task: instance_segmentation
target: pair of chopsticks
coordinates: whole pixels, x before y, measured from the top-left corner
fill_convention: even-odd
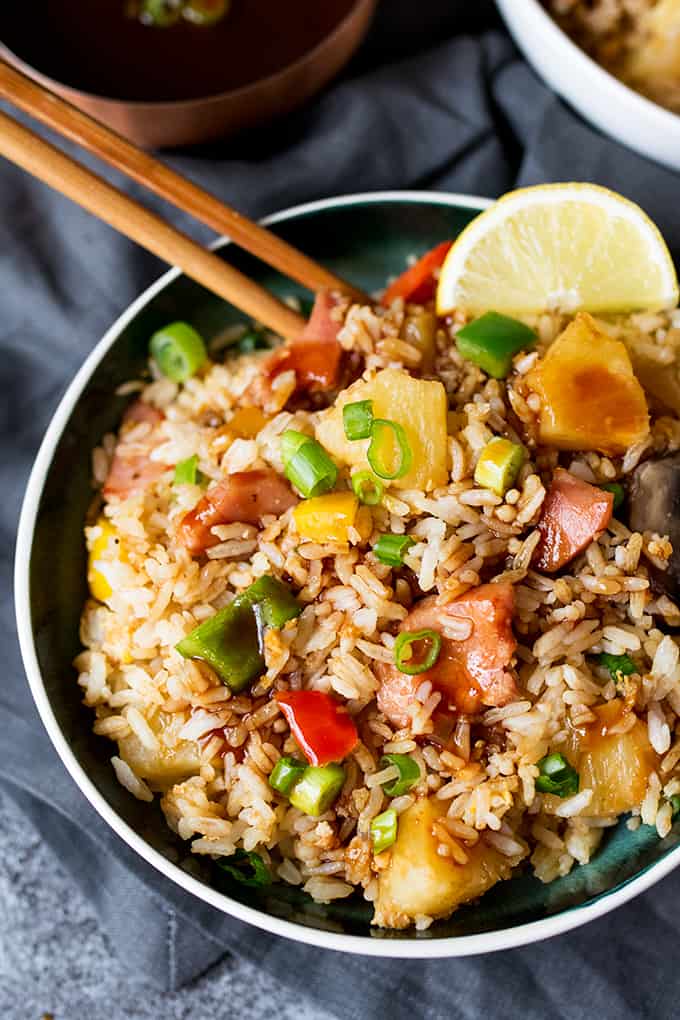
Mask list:
[[[9,116],[0,111],[0,154],[64,195],[163,260],[182,269],[184,273],[286,339],[292,339],[299,335],[306,321],[267,290],[93,172]],[[172,169],[0,60],[0,96],[52,129],[92,153],[122,173],[221,234],[226,234],[234,243],[312,291],[331,288],[363,302],[368,300],[362,293],[271,232],[242,215]]]

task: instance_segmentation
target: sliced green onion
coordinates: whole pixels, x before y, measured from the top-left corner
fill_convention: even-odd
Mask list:
[[[271,875],[261,856],[253,851],[249,852],[239,848],[233,855],[216,861],[218,867],[238,883],[245,886],[259,888],[269,885],[272,881]]]
[[[373,553],[380,562],[395,567],[402,566],[404,562],[404,556],[408,549],[415,544],[414,539],[407,535],[383,534],[379,538],[376,544],[373,548]]]
[[[257,350],[268,349],[269,345],[262,331],[256,329],[252,327],[247,330],[233,346],[232,350],[236,350],[242,354],[252,353]]]
[[[505,378],[511,370],[513,356],[523,349],[532,346],[536,340],[536,333],[522,321],[494,312],[490,311],[466,325],[456,334],[456,344],[461,355],[476,365],[489,375],[498,379]]]
[[[397,768],[399,772],[398,777],[383,785],[384,792],[391,797],[400,796],[410,791],[421,779],[421,770],[416,761],[407,754],[387,754],[382,757],[380,763],[381,769],[391,765]]]
[[[317,496],[329,491],[337,481],[338,469],[324,449],[313,437],[299,431],[288,429],[281,436],[281,453],[286,476],[305,498]]]
[[[374,419],[371,428],[371,440],[367,453],[368,462],[375,474],[381,478],[390,480],[403,477],[410,468],[412,460],[412,452],[405,431],[402,426],[393,421],[384,419]]]
[[[343,408],[343,425],[346,438],[351,441],[361,440],[370,436],[373,419],[372,400],[364,400],[346,404]]]
[[[395,664],[400,671],[409,675],[418,675],[428,670],[434,666],[439,656],[441,648],[441,635],[435,631],[428,628],[412,632],[403,632],[397,637],[394,647],[394,658]],[[424,651],[419,655],[414,654],[414,646],[421,643],[425,645]]]
[[[398,817],[395,808],[390,808],[372,819],[370,829],[373,845],[374,853],[378,855],[396,842],[398,826]]]
[[[185,19],[200,27],[207,27],[215,24],[226,16],[230,8],[231,0],[186,0],[182,9],[182,14]]]
[[[207,359],[207,353],[204,341],[198,332],[186,322],[175,322],[154,333],[150,342],[150,352],[163,375],[175,382],[183,382],[190,378],[203,366]]]
[[[181,0],[143,0],[141,11],[139,17],[143,24],[156,27],[168,27],[176,23],[182,15],[182,4]]]
[[[314,441],[312,437],[307,434],[291,429],[284,431],[281,437],[281,454],[284,465],[298,452],[305,443]]]
[[[497,495],[502,497],[512,487],[523,464],[526,456],[524,448],[503,437],[494,437],[489,441],[481,452],[474,471],[474,480],[478,485],[489,489]]]
[[[613,504],[613,510],[617,510],[623,505],[625,498],[625,490],[622,484],[614,482],[602,484],[599,487],[605,491],[612,493],[614,497]]]
[[[579,774],[566,760],[561,753],[553,753],[546,756],[537,763],[540,773],[535,782],[535,787],[539,792],[553,794],[563,798],[579,792]]]
[[[285,796],[289,796],[294,787],[301,778],[307,767],[307,764],[291,756],[284,756],[279,759],[269,776],[269,784],[275,790]]]
[[[194,455],[180,462],[176,466],[173,480],[173,484],[177,485],[182,484],[199,484],[202,477],[201,473],[198,469],[198,456]]]
[[[616,682],[620,682],[622,677],[628,676],[639,672],[638,668],[631,658],[627,655],[615,655],[607,653],[601,653],[598,657],[598,661],[600,665],[608,670],[612,679]]]
[[[287,478],[305,498],[316,497],[331,490],[337,481],[338,469],[321,445],[315,440],[305,435],[303,443],[299,438],[303,434],[288,430],[282,435],[282,454],[284,462],[284,472]]]
[[[672,817],[676,817],[680,812],[680,795],[676,794],[669,798],[669,802],[672,808]]]
[[[308,766],[290,793],[290,803],[299,810],[309,815],[316,816],[323,814],[335,800],[342,789],[345,779],[345,771],[341,765],[333,763],[322,766]]]
[[[352,489],[361,503],[370,506],[378,505],[381,501],[384,493],[384,487],[379,479],[367,470],[356,472],[351,478]]]

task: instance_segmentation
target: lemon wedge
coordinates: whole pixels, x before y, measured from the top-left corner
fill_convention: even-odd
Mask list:
[[[669,251],[657,227],[637,205],[604,187],[584,183],[540,185],[510,192],[473,220],[458,237],[441,268],[437,293],[437,313],[444,316],[458,307],[474,314],[491,309],[511,313],[531,313],[553,308],[567,312],[585,310],[596,313],[617,313],[675,307],[678,301],[678,281]]]

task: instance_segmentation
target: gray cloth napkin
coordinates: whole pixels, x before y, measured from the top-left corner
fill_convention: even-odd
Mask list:
[[[0,702],[0,757],[4,785],[90,900],[126,966],[170,990],[200,975],[226,953],[243,954],[338,1016],[374,1018],[523,1016],[527,1020],[549,1016],[579,1020],[601,1013],[610,1020],[647,1016],[662,1020],[677,1015],[680,919],[674,894],[680,892],[680,875],[672,876],[633,903],[586,928],[539,945],[488,956],[452,961],[383,961],[316,950],[270,936],[227,917],[180,891],[131,852],[102,822],[69,778],[41,727],[26,685],[15,637],[10,574],[16,519],[29,468],[47,422],[73,373],[106,327],[162,270],[158,262],[12,166],[0,164],[0,422],[5,440],[0,465],[0,645],[4,650]],[[402,0],[385,0],[368,43],[345,77],[304,111],[235,145],[169,155],[169,162],[245,212],[258,216],[297,202],[350,191],[398,188],[428,188],[494,196],[514,186],[552,180],[591,180],[613,187],[642,204],[660,225],[677,256],[680,252],[679,177],[598,135],[550,93],[521,60],[485,2],[434,0],[416,5]]]

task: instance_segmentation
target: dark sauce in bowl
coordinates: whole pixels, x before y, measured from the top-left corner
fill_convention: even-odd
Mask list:
[[[17,0],[3,3],[0,18],[0,39],[18,58],[50,78],[81,91],[126,101],[177,101],[195,99],[236,89],[282,70],[318,45],[356,5],[353,0],[234,0],[225,19],[209,27],[198,27],[184,20],[165,28],[146,26],[125,14],[125,0]]]

